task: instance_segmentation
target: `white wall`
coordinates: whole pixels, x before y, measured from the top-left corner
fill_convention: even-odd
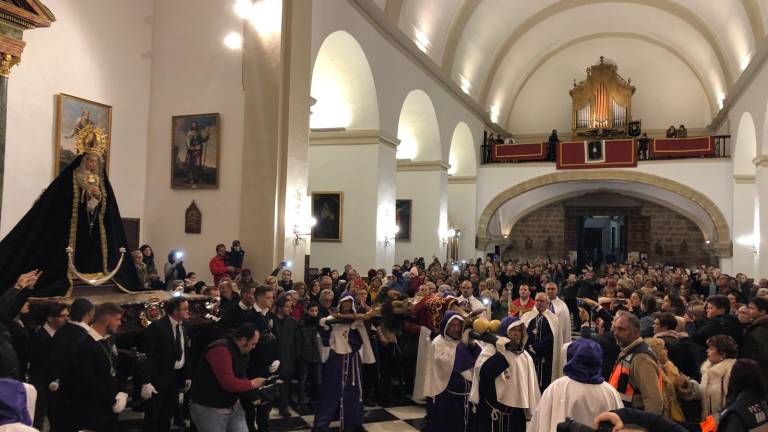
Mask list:
[[[468,125],[474,137],[482,137],[483,122],[460,103],[429,75],[387,39],[346,0],[315,0],[313,11],[312,38],[313,42],[312,55],[315,60],[326,36],[338,30],[345,30],[358,41],[366,55],[372,71],[379,105],[380,127],[384,132],[398,137],[398,121],[403,103],[411,90],[419,89],[427,93],[434,106],[439,125],[442,160],[447,163],[450,143],[456,124],[462,120]]]
[[[401,263],[406,259],[412,262],[414,257],[424,257],[428,262],[433,255],[439,258],[442,263],[445,259],[445,248],[442,244],[441,230],[447,230],[447,172],[441,171],[397,171],[397,199],[412,199],[411,241],[398,241],[395,250],[395,262]]]
[[[521,90],[510,117],[510,129],[519,134],[539,133],[553,129],[570,132],[572,100],[568,92],[573,86],[573,79],[580,81],[586,78],[585,68],[597,62],[597,56],[602,55],[617,62],[619,74],[626,79],[630,78],[637,89],[632,99],[632,117],[642,120],[643,129],[665,129],[671,124],[685,124],[689,129],[704,127],[711,120],[710,106],[703,88],[691,70],[678,58],[662,48],[639,40],[620,38],[605,38],[578,44],[563,51],[543,64]]]
[[[48,28],[24,31],[25,46],[21,64],[12,69],[9,84],[5,170],[0,236],[4,236],[29,209],[34,201],[53,178],[55,119],[55,94],[65,93],[113,106],[111,142],[112,148],[109,175],[123,217],[143,218],[147,147],[147,119],[149,103],[150,64],[152,29],[152,0],[136,0],[129,2],[117,0],[59,0],[47,3],[57,20]],[[171,153],[165,146],[163,153]]]
[[[161,264],[170,249],[180,247],[187,251],[185,266],[187,270],[198,272],[203,280],[211,281],[208,263],[215,253],[215,244],[222,243],[229,244],[239,236],[242,162],[244,100],[241,85],[241,52],[228,50],[221,42],[228,32],[242,28],[242,21],[219,3],[202,0],[162,0],[155,3],[153,20],[155,28],[152,39],[152,101],[150,109],[148,140],[147,176],[145,217],[142,226],[142,241],[152,244]],[[171,151],[170,144],[171,117],[176,114],[220,113],[219,188],[214,190],[170,190]],[[184,211],[194,199],[202,213],[202,234],[184,234]],[[259,247],[254,244],[243,244],[245,251]]]
[[[391,263],[391,252],[389,261],[385,262],[387,254],[378,235],[384,228],[380,225],[389,219],[391,225],[395,220],[394,207],[394,148],[383,149],[381,144],[351,145],[310,146],[309,157],[309,192],[343,192],[342,229],[342,242],[326,242],[312,241],[310,265],[318,268],[329,267],[342,270],[345,264],[351,264],[363,274],[370,268],[388,267]],[[380,186],[387,182],[390,186]]]
[[[476,209],[476,184],[449,183],[447,188],[448,198],[448,220],[449,226],[454,226],[461,230],[459,253],[460,259],[467,259],[476,257],[475,240],[477,225],[475,217]]]

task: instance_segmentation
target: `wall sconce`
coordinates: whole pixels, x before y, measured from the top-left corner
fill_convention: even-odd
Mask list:
[[[740,245],[750,247],[752,252],[753,256],[757,256],[758,254],[759,237],[753,234],[754,235],[750,235],[744,236],[737,238],[736,242]]]
[[[395,225],[394,226],[385,232],[384,237],[383,243],[385,248],[390,246],[394,244],[396,234],[398,233],[400,229],[399,226]]]
[[[310,236],[312,227],[316,224],[316,219],[313,217],[308,217],[301,221],[301,224],[296,223],[293,227],[293,243],[295,247],[300,246],[304,239],[303,236]]]

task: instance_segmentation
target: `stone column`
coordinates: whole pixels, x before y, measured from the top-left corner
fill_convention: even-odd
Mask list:
[[[424,257],[427,263],[431,262],[432,256],[436,256],[443,263],[446,259],[445,233],[448,228],[448,164],[442,161],[413,161],[399,160],[397,178],[397,199],[412,199],[411,241],[397,241],[395,261],[401,263],[405,259],[411,260],[415,257]]]
[[[342,271],[344,264],[351,264],[363,275],[371,268],[390,268],[394,261],[395,244],[393,240],[385,241],[386,235],[391,231],[395,221],[396,163],[395,157],[398,140],[377,129],[356,131],[338,131],[312,132],[310,142],[310,165],[309,184],[311,192],[343,192],[342,227],[342,239],[338,242],[313,242],[311,261],[313,267],[331,267]]]
[[[762,238],[757,248],[758,254],[756,258],[757,266],[757,271],[754,275],[755,278],[765,277],[768,273],[768,240],[765,239],[768,235],[768,155],[760,155],[754,161],[756,166],[755,183],[756,198],[755,205],[757,208],[757,214],[759,214],[759,223],[756,221],[755,234]],[[734,206],[738,206],[740,202],[734,201]]]
[[[293,261],[294,280],[300,280],[304,272],[304,257],[308,247],[309,238],[305,236],[297,247],[293,242],[293,221],[310,215],[296,213],[296,197],[306,194],[311,71],[311,54],[312,2],[300,0],[268,0],[270,5],[282,4],[282,16],[263,17],[261,25],[246,25],[244,33],[243,76],[245,99],[245,117],[240,225],[241,241],[249,246],[246,263],[254,272],[255,279],[264,278],[282,259]]]
[[[733,254],[732,273],[744,273],[750,276],[756,275],[758,264],[757,260],[753,252],[752,246],[740,244],[737,239],[747,236],[752,236],[756,229],[759,222],[755,220],[756,196],[754,175],[733,175],[733,200],[734,204],[733,209],[732,222]]]
[[[459,260],[464,260],[478,256],[475,245],[477,231],[476,210],[477,180],[477,176],[449,176],[447,189],[448,197],[448,225],[461,230],[461,235],[459,241]]]

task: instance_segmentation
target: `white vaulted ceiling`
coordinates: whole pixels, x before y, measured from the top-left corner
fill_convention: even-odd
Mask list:
[[[621,44],[607,44],[605,40],[631,40],[633,49],[644,45],[660,59],[653,67],[663,67],[664,62],[676,65],[670,69],[687,69],[668,78],[673,80],[694,81],[706,106],[699,108],[701,123],[710,120],[719,109],[721,102],[763,42],[767,24],[768,0],[439,0],[387,0],[383,7],[391,19],[397,19],[399,28],[449,76],[488,112],[498,111],[498,124],[511,129],[516,105],[521,103],[520,97],[535,80],[536,73],[547,67],[572,66],[561,79],[567,83],[584,78],[584,68],[595,63],[600,55],[619,57]],[[594,45],[594,55],[584,59],[568,57],[577,44],[583,53],[590,44]],[[644,53],[638,51],[635,64],[625,63],[636,75]],[[646,82],[638,91],[653,92],[654,83]],[[626,76],[619,62],[619,73]]]

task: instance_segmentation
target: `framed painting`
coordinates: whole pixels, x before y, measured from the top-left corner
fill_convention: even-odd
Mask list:
[[[316,219],[316,223],[312,229],[311,237],[312,241],[327,242],[341,242],[343,230],[343,192],[312,192],[312,215]]]
[[[75,137],[79,131],[88,125],[98,128],[105,134],[108,148],[104,156],[105,168],[108,172],[111,141],[111,127],[112,107],[107,105],[66,94],[61,93],[56,96],[56,116],[55,151],[53,177],[58,176],[77,156],[75,145]]]
[[[220,141],[220,120],[219,113],[209,113],[207,114],[181,115],[172,117],[171,154],[171,189],[214,189],[218,188]]]
[[[396,224],[399,228],[399,230],[395,237],[396,241],[411,241],[412,200],[404,199],[402,200],[396,200]]]

